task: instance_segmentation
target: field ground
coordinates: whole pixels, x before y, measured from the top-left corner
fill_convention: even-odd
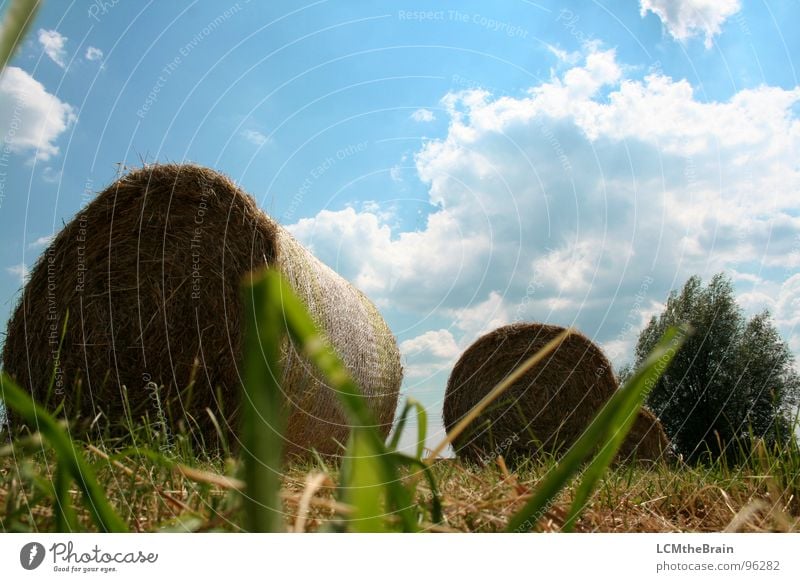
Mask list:
[[[720,463],[707,467],[651,465],[615,467],[607,473],[574,530],[584,532],[800,532],[800,480],[796,458],[763,457],[745,467],[729,468]],[[133,531],[242,531],[241,466],[237,461],[217,459],[189,463],[186,456],[166,461],[156,455],[126,453],[112,457],[88,444],[84,448],[111,503]],[[406,484],[415,483],[422,529],[432,531],[492,532],[505,530],[509,517],[523,505],[553,462],[531,462],[510,473],[502,461],[483,467],[466,465],[454,459],[442,459],[434,465],[445,520],[438,524],[430,523],[431,491],[419,474],[405,474]],[[0,531],[55,531],[53,484],[55,467],[52,454],[36,450],[38,439],[31,437],[24,443],[0,448]],[[319,461],[289,464],[284,478],[283,497],[287,531],[333,531],[347,529],[348,507],[335,501],[338,469]],[[537,531],[558,531],[563,524],[573,491],[570,487],[539,517]],[[94,528],[87,511],[77,502],[78,490],[72,491],[80,525],[91,532]]]

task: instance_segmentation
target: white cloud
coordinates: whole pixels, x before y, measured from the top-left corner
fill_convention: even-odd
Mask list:
[[[582,55],[579,51],[568,52],[553,45],[545,43],[547,50],[557,58],[560,62],[568,64],[576,64],[580,60]]]
[[[450,331],[445,329],[439,329],[441,330],[429,331],[421,335],[409,340],[403,341],[400,346],[401,352],[405,355],[413,355],[424,352],[429,353],[437,358],[444,359],[451,359],[457,357],[460,351]]]
[[[353,281],[360,288],[384,305],[391,296],[403,295],[405,305],[413,304],[420,308],[446,301],[448,293],[447,281],[458,281],[476,266],[472,258],[486,252],[490,245],[483,232],[467,237],[460,231],[457,220],[445,210],[429,216],[425,231],[400,233],[396,239],[385,219],[376,213],[348,208],[338,211],[323,210],[313,218],[303,219],[288,227],[290,231],[316,253],[322,260]],[[477,274],[470,272],[467,276],[471,279]]]
[[[46,55],[61,68],[66,68],[66,53],[65,46],[68,39],[55,30],[51,30],[39,29],[38,34],[38,41],[42,47]]]
[[[240,135],[246,140],[253,144],[257,146],[262,146],[268,142],[268,137],[260,131],[249,129],[241,131]]]
[[[411,115],[411,119],[417,122],[431,122],[436,119],[435,114],[430,109],[421,108],[414,111]]]
[[[417,173],[428,188],[429,203],[436,208],[418,231],[398,232],[373,212],[329,209],[290,228],[320,256],[384,305],[418,315],[420,322],[434,313],[456,323],[449,330],[460,349],[483,332],[518,318],[575,326],[626,357],[646,315],[658,309],[670,289],[679,288],[692,273],[707,278],[721,270],[738,273],[741,281],[767,267],[796,270],[800,263],[795,241],[800,239],[800,220],[796,216],[796,192],[800,191],[800,172],[795,159],[800,147],[800,122],[795,113],[800,90],[766,86],[739,91],[724,101],[699,100],[690,82],[655,73],[642,78],[628,78],[614,51],[591,45],[583,62],[533,87],[522,97],[494,97],[482,90],[470,90],[449,94],[441,100],[450,120],[447,136],[426,142],[415,157]],[[791,314],[795,295],[786,295],[783,312]],[[781,314],[781,329],[790,330],[793,319]],[[777,289],[785,283],[779,276],[773,282]]]
[[[45,166],[42,170],[41,176],[44,181],[48,183],[59,183],[62,178],[62,170],[57,170],[50,166]]]
[[[774,309],[774,314],[778,324],[796,331],[800,335],[800,301],[800,275],[796,274],[783,282]]]
[[[597,269],[597,263],[602,253],[602,247],[591,240],[583,240],[552,251],[534,260],[534,269],[539,275],[539,280],[550,285],[561,292],[576,294],[587,290],[590,285],[593,274]]]
[[[47,160],[60,152],[55,142],[77,119],[74,108],[46,91],[43,85],[22,69],[15,67],[7,67],[0,78],[0,131],[6,144],[16,153],[33,152],[36,159]]]
[[[49,245],[52,241],[55,235],[47,235],[38,238],[34,241],[28,244],[28,248],[33,248],[31,249],[40,248]]]
[[[465,348],[480,336],[492,330],[510,323],[514,321],[513,310],[507,303],[503,296],[496,291],[492,291],[486,300],[463,308],[447,310],[447,313],[453,318],[455,326],[462,331],[462,349]]]
[[[391,167],[389,171],[389,175],[392,181],[396,183],[399,183],[403,181],[403,175],[402,177],[403,168],[398,164]]]
[[[461,352],[451,332],[446,329],[428,331],[414,338],[401,342],[400,349],[406,361],[405,366],[405,376],[410,379],[426,378],[443,371],[448,372]]]
[[[29,270],[24,263],[20,263],[20,264],[5,268],[7,272],[12,275],[22,284],[26,283],[29,275]]]
[[[104,55],[103,51],[97,47],[89,46],[86,51],[85,58],[90,61],[97,61],[102,59]]]
[[[695,36],[704,35],[706,48],[710,48],[713,43],[713,37],[720,34],[722,26],[727,19],[741,10],[740,0],[640,0],[640,12],[643,18],[649,11],[657,15],[671,36],[677,40],[684,41]]]
[[[787,340],[791,348],[798,356],[796,364],[800,366],[800,274],[794,274],[783,281],[770,281],[759,278],[752,281],[752,288],[737,295],[737,301],[750,316],[765,309],[769,310],[778,329]]]

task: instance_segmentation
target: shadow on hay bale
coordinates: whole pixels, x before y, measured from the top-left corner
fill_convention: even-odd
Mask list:
[[[530,370],[484,411],[452,444],[459,457],[482,463],[492,462],[499,453],[511,462],[543,453],[562,454],[574,443],[618,387],[610,364],[600,349],[582,334],[573,333],[544,361]],[[445,427],[448,432],[497,384],[527,359],[562,332],[564,328],[536,323],[524,323],[501,327],[481,337],[466,350],[456,364],[447,384],[443,414]],[[656,460],[664,455],[669,445],[659,421],[649,411],[643,409],[616,459]]]
[[[619,460],[627,460],[636,459],[642,461],[673,460],[673,454],[670,446],[670,442],[666,435],[659,419],[648,409],[642,407],[617,456]]]
[[[3,353],[3,367],[39,400],[53,407],[63,402],[68,418],[80,418],[92,437],[101,429],[112,436],[125,435],[124,386],[134,422],[146,417],[167,432],[185,428],[208,444],[218,444],[215,419],[229,438],[236,431],[243,333],[239,286],[244,273],[264,265],[278,265],[326,333],[367,397],[385,436],[393,423],[402,373],[397,342],[373,304],[363,294],[314,257],[256,205],[254,200],[223,175],[195,165],[150,165],[127,174],[98,195],[58,235],[35,265],[9,325]],[[313,448],[323,454],[337,454],[350,429],[333,391],[324,385],[288,343],[284,347],[284,388],[290,407],[287,430],[287,452],[300,455]],[[66,310],[70,313],[51,395],[47,396]],[[101,422],[87,428],[99,413]]]

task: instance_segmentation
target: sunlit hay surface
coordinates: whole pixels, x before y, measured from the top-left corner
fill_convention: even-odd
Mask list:
[[[600,349],[582,334],[574,332],[550,356],[526,373],[480,415],[453,443],[457,456],[479,462],[491,461],[500,453],[511,462],[543,454],[562,454],[573,444],[618,387],[610,363]],[[496,385],[527,359],[564,330],[560,327],[536,323],[518,323],[499,328],[481,337],[466,350],[456,364],[448,381],[443,408],[444,423],[448,432]],[[661,458],[669,445],[659,421],[649,411],[642,411],[630,435],[621,448],[619,459],[655,460]]]
[[[3,368],[51,410],[63,405],[62,414],[71,420],[73,431],[93,438],[126,435],[145,422],[155,424],[162,435],[189,431],[202,447],[215,447],[220,440],[236,444],[243,326],[240,283],[245,272],[267,265],[278,265],[310,310],[365,393],[385,436],[393,421],[402,373],[397,342],[373,304],[360,292],[308,252],[226,176],[195,165],[156,164],[132,171],[105,189],[62,229],[35,265],[9,324],[3,354]],[[313,448],[324,454],[339,454],[349,431],[337,398],[287,342],[284,348],[284,376],[281,382],[292,407],[287,427],[287,453],[302,454]],[[58,359],[58,348],[66,313],[70,313]]]

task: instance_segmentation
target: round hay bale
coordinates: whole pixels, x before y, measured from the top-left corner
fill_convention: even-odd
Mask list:
[[[307,305],[366,396],[384,435],[389,433],[394,417],[402,375],[398,344],[374,305],[359,291],[308,252],[289,233],[258,208],[254,200],[223,175],[196,165],[150,165],[127,174],[98,195],[59,233],[36,264],[11,319],[2,356],[4,369],[40,401],[53,407],[63,402],[66,416],[91,422],[99,413],[103,429],[114,435],[126,435],[127,400],[133,422],[145,417],[163,431],[190,430],[207,444],[216,443],[218,422],[227,439],[237,430],[243,326],[240,284],[246,272],[267,265],[277,265]],[[287,341],[283,349],[283,387],[290,406],[286,436],[287,452],[300,455],[312,449],[327,455],[340,453],[349,431],[347,420],[334,394]],[[58,345],[66,312],[70,312],[59,359]],[[55,383],[47,394],[55,366]]]
[[[499,453],[511,461],[543,453],[562,454],[574,443],[618,387],[610,363],[600,349],[585,336],[576,332],[568,336],[561,345],[542,362],[527,372],[470,424],[452,444],[459,457],[482,463],[491,462]],[[456,364],[447,384],[443,410],[444,425],[448,432],[496,385],[527,359],[563,331],[563,327],[534,323],[521,323],[499,328],[481,337],[464,352]],[[658,421],[647,412],[637,419],[634,431],[639,437],[628,437],[622,451],[626,458],[635,452],[639,439],[648,453],[659,448],[656,442],[664,433],[650,419]]]
[[[659,419],[648,409],[642,407],[618,454],[618,460],[656,461],[663,460],[672,460],[673,456],[669,440]]]

